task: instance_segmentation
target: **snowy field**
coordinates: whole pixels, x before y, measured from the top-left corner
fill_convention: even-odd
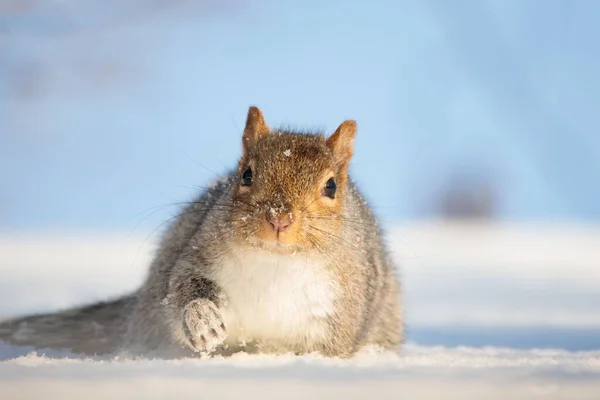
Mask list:
[[[231,359],[138,360],[116,359],[85,359],[55,351],[37,351],[0,344],[0,399],[161,398],[255,399],[354,398],[430,398],[491,399],[518,398],[597,399],[600,388],[600,227],[541,225],[532,226],[436,223],[413,223],[388,231],[390,245],[400,265],[405,295],[408,344],[400,354],[381,353],[369,348],[350,361],[328,360],[313,356],[300,357],[239,355]],[[134,289],[141,281],[152,255],[153,239],[145,242],[146,236],[115,235],[95,236],[41,234],[36,236],[0,236],[0,319],[31,312],[48,311],[109,297]]]

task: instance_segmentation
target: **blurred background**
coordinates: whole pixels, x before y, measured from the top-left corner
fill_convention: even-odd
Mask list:
[[[67,239],[49,256],[35,253],[45,237],[90,235],[96,237],[144,237],[179,210],[170,204],[190,199],[203,185],[235,165],[241,149],[241,132],[249,104],[261,107],[269,124],[316,128],[332,133],[344,118],[359,122],[352,172],[387,229],[404,269],[411,338],[420,343],[516,345],[525,341],[506,341],[495,327],[513,322],[524,330],[531,345],[543,345],[540,332],[564,332],[549,339],[548,346],[600,347],[600,315],[595,305],[600,304],[600,141],[598,111],[600,104],[599,2],[492,0],[349,1],[137,0],[0,0],[0,229],[4,243],[4,294],[16,280],[53,279],[39,271],[50,257],[56,266],[81,263]],[[90,292],[99,297],[110,290],[80,289],[88,274],[83,266],[65,272],[65,282],[76,270],[81,274],[72,284],[78,294],[59,297],[56,303],[12,300],[4,315],[51,305],[68,305]],[[469,330],[469,340],[451,330],[485,321],[490,330]],[[135,250],[111,265],[132,265]],[[577,328],[576,339],[563,340],[565,326]],[[106,252],[83,247],[82,259]],[[37,272],[24,272],[27,264]]]

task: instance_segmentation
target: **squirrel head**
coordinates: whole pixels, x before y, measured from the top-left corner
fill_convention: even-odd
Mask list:
[[[326,244],[335,242],[344,221],[342,213],[349,182],[348,170],[353,153],[353,144],[356,131],[356,122],[351,120],[344,121],[327,140],[322,134],[304,134],[277,129],[271,130],[266,123],[261,111],[255,107],[250,107],[242,139],[243,153],[238,165],[237,178],[233,194],[232,223],[238,245],[264,249],[280,253],[322,251]]]

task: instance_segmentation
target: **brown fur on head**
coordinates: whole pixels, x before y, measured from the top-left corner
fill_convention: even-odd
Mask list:
[[[237,183],[233,197],[232,223],[238,244],[266,249],[277,252],[322,251],[324,245],[338,235],[343,219],[336,217],[341,213],[348,184],[348,168],[353,152],[353,143],[357,124],[353,121],[344,121],[328,140],[321,134],[307,134],[269,129],[260,110],[250,106],[243,135],[243,153],[239,163]]]

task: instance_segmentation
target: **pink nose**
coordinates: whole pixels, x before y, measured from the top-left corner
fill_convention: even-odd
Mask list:
[[[285,230],[289,227],[291,223],[291,218],[287,215],[285,215],[278,218],[269,219],[269,223],[274,231],[279,232],[281,232]]]

